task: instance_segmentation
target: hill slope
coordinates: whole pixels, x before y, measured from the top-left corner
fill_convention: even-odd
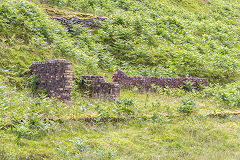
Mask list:
[[[240,9],[239,5],[239,1],[211,1],[211,3],[207,3],[195,0],[173,1],[119,1],[108,0],[104,1],[85,1],[49,1],[45,4],[37,4],[40,5],[64,8],[83,12],[87,12],[109,17],[106,21],[102,22],[102,27],[95,29],[84,28],[79,25],[72,25],[69,32],[65,27],[49,19],[44,11],[39,8],[35,4],[24,1],[14,1],[1,3],[1,52],[1,69],[1,75],[19,75],[30,65],[33,60],[45,60],[63,57],[75,62],[76,73],[97,73],[99,67],[104,70],[112,72],[116,67],[121,67],[131,74],[161,76],[206,77],[212,82],[226,82],[235,81],[239,76],[240,30],[239,13]]]
[[[0,0],[0,159],[205,159],[238,159],[240,152],[239,148],[240,128],[239,108],[240,104],[239,60],[240,50],[240,0],[212,0],[208,2],[200,0],[151,0],[147,1],[123,0]],[[64,58],[73,63],[75,75],[90,74],[104,75],[109,81],[115,69],[120,68],[125,70],[128,75],[200,77],[209,78],[210,86],[203,90],[190,92],[180,89],[171,89],[167,87],[159,90],[155,93],[144,93],[122,89],[120,98],[113,101],[89,98],[84,93],[79,91],[77,85],[73,85],[73,95],[71,104],[66,104],[47,97],[43,94],[34,90],[35,81],[28,73],[29,68],[33,61],[59,59]],[[103,21],[95,21],[98,27],[83,27],[78,24],[70,24],[67,28],[51,18],[65,18],[70,22],[75,16],[81,19],[100,16],[108,18]]]

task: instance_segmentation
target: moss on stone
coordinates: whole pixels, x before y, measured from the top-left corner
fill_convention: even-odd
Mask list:
[[[58,9],[54,8],[46,7],[40,7],[44,10],[45,10],[48,15],[52,18],[63,18],[70,19],[75,18],[82,19],[86,19],[94,17],[98,17],[96,16],[91,14],[87,14],[79,12],[75,12],[63,10]]]

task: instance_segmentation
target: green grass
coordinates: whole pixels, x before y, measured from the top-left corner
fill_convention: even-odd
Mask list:
[[[239,117],[229,117],[225,119],[220,119],[197,116],[183,117],[160,123],[158,122],[149,122],[138,120],[131,120],[127,122],[99,124],[89,124],[81,122],[73,121],[66,122],[55,127],[53,131],[49,131],[48,135],[38,140],[30,140],[22,138],[18,139],[14,133],[10,130],[2,132],[1,143],[1,155],[10,159],[19,157],[24,158],[41,159],[45,158],[50,159],[238,159],[240,153],[239,150]]]
[[[123,0],[67,0],[48,0],[46,4],[41,4],[39,0],[28,1],[0,0],[0,146],[0,159],[205,159],[237,159],[240,155],[239,116],[234,116],[228,113],[239,112],[240,101],[239,88],[239,61],[240,45],[239,0],[213,0],[209,3],[198,0],[158,0],[145,1]],[[28,71],[33,61],[63,59],[73,63],[74,69],[74,75],[93,74],[103,75],[107,81],[112,81],[111,77],[116,68],[124,69],[130,75],[177,77],[199,77],[208,78],[211,86],[201,91],[187,92],[183,90],[161,89],[156,93],[147,93],[135,91],[121,90],[121,97],[115,101],[91,98],[77,90],[77,86],[74,84],[72,103],[65,104],[38,93],[32,93],[32,81]],[[97,29],[90,29],[75,25],[71,26],[69,30],[55,21],[50,20],[44,10],[47,7],[59,13],[65,12],[67,15],[83,13],[108,17],[107,21],[101,22],[102,27]],[[109,117],[122,117],[125,121],[115,122],[100,120]],[[87,117],[96,117],[96,122],[86,123],[83,119]],[[224,117],[217,117],[209,116],[216,113],[227,113]]]
[[[212,96],[201,98],[205,91],[193,93],[181,91],[181,95],[171,95],[171,90],[164,94],[150,93],[141,93],[134,91],[122,90],[120,99],[113,101],[103,101],[86,97],[74,91],[73,104],[64,104],[58,101],[42,97],[32,97],[28,91],[20,92],[14,89],[2,87],[1,91],[0,136],[1,143],[0,148],[0,156],[7,159],[24,159],[28,158],[33,159],[138,159],[237,159],[240,153],[239,150],[239,116],[235,116],[227,115],[221,118],[212,118],[207,114],[234,111],[239,112],[238,108],[229,109],[225,109],[217,104],[216,101],[211,101]],[[100,121],[88,123],[80,118],[89,117],[97,117],[100,119],[106,117],[128,117],[134,114],[138,119],[127,119],[124,121],[116,122]],[[178,111],[178,107],[183,104],[182,101],[186,96],[193,98],[196,105],[192,114],[184,114]]]
[[[193,108],[193,114],[206,114],[225,111],[228,112],[232,110],[239,110],[239,107],[228,107],[222,103],[212,99],[217,98],[213,96],[206,97],[204,94],[206,91],[193,93],[181,91],[181,95],[172,95],[166,92],[162,94],[156,93],[140,93],[135,91],[123,90],[121,92],[121,97],[114,101],[110,101],[103,99],[93,99],[81,93],[74,92],[72,102],[71,104],[65,104],[58,101],[41,96],[42,97],[37,96],[33,97],[31,93],[27,90],[20,92],[15,89],[4,89],[1,98],[1,116],[11,121],[12,117],[20,118],[25,118],[29,117],[38,115],[40,119],[48,118],[51,119],[61,119],[61,120],[74,118],[75,119],[87,117],[126,117],[130,116],[141,117],[146,117],[150,118],[155,115],[160,116],[178,116],[182,114],[178,110],[179,106],[183,106],[185,101],[192,101],[196,104]]]

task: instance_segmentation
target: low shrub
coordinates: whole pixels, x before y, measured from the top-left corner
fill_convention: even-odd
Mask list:
[[[196,107],[196,102],[191,98],[189,97],[185,97],[187,98],[182,99],[182,102],[183,104],[179,106],[177,110],[178,110],[178,112],[185,114],[189,114],[193,113],[193,112]]]
[[[212,93],[216,102],[220,102],[224,107],[232,108],[235,107],[239,108],[240,106],[240,82],[235,82],[237,83],[232,83],[227,85],[223,87],[224,86],[216,85],[216,86],[212,88]]]
[[[119,98],[121,99],[117,99],[114,106],[114,111],[116,114],[124,116],[125,115],[133,115],[135,112],[134,108],[135,104],[133,100],[129,98]]]

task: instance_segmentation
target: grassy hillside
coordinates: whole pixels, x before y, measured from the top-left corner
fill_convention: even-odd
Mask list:
[[[240,156],[239,129],[240,120],[239,116],[240,96],[239,78],[240,74],[240,0],[212,0],[208,2],[204,0],[151,0],[147,1],[121,0],[33,0],[0,0],[0,159],[166,159],[236,159]],[[33,79],[28,73],[29,67],[33,61],[59,59],[65,58],[74,64],[74,75],[91,74],[104,75],[109,82],[116,68],[121,68],[131,75],[157,76],[172,77],[198,77],[209,78],[210,86],[202,91],[189,92],[179,89],[162,88],[155,93],[140,93],[136,91],[121,90],[121,97],[115,101],[109,101],[89,98],[74,85],[72,104],[65,104],[39,93],[33,93]],[[101,23],[101,27],[92,29],[73,24],[68,28],[62,26],[59,22],[51,20],[44,10],[51,7],[51,16],[60,13],[65,16],[80,15],[88,14],[109,17]],[[121,122],[101,121],[110,117],[121,117]],[[88,117],[95,117],[94,122],[84,122]]]
[[[98,29],[94,29],[84,28],[78,25],[73,25],[68,33],[65,28],[47,18],[47,15],[33,3],[29,3],[25,1],[19,1],[11,3],[5,2],[1,4],[1,38],[2,47],[1,56],[5,59],[1,64],[8,71],[15,64],[19,65],[22,60],[17,61],[10,57],[2,56],[5,53],[18,54],[26,54],[22,57],[35,57],[24,60],[29,61],[26,67],[22,66],[18,69],[18,74],[31,63],[32,60],[49,59],[57,57],[65,57],[77,62],[79,67],[76,71],[81,73],[94,72],[98,72],[96,67],[111,72],[118,67],[122,67],[131,74],[161,76],[206,77],[212,82],[229,82],[237,80],[239,76],[239,64],[240,42],[239,38],[240,32],[239,23],[239,1],[212,1],[208,3],[196,0],[180,1],[111,1],[82,1],[71,0],[67,1],[42,1],[46,4],[37,4],[71,10],[90,13],[108,17],[108,20],[102,23],[102,27]],[[8,67],[4,63],[11,64]],[[90,67],[84,68],[85,64]],[[14,70],[13,73],[8,74],[17,74]]]
[[[77,34],[74,38],[79,39],[87,39],[86,44],[91,51],[98,53],[98,57],[102,65],[109,62],[109,57],[113,57],[111,66],[115,65],[119,65],[127,69],[130,73],[135,74],[161,76],[182,76],[205,77],[214,82],[225,82],[234,81],[239,72],[239,36],[240,32],[239,25],[239,1],[233,1],[229,2],[221,1],[212,1],[208,3],[196,0],[186,1],[130,1],[113,1],[64,1],[51,3],[50,6],[65,7],[69,7],[74,10],[82,12],[82,11],[99,15],[103,15],[109,18],[97,32],[89,33],[85,36]],[[77,31],[73,26],[73,30]]]

